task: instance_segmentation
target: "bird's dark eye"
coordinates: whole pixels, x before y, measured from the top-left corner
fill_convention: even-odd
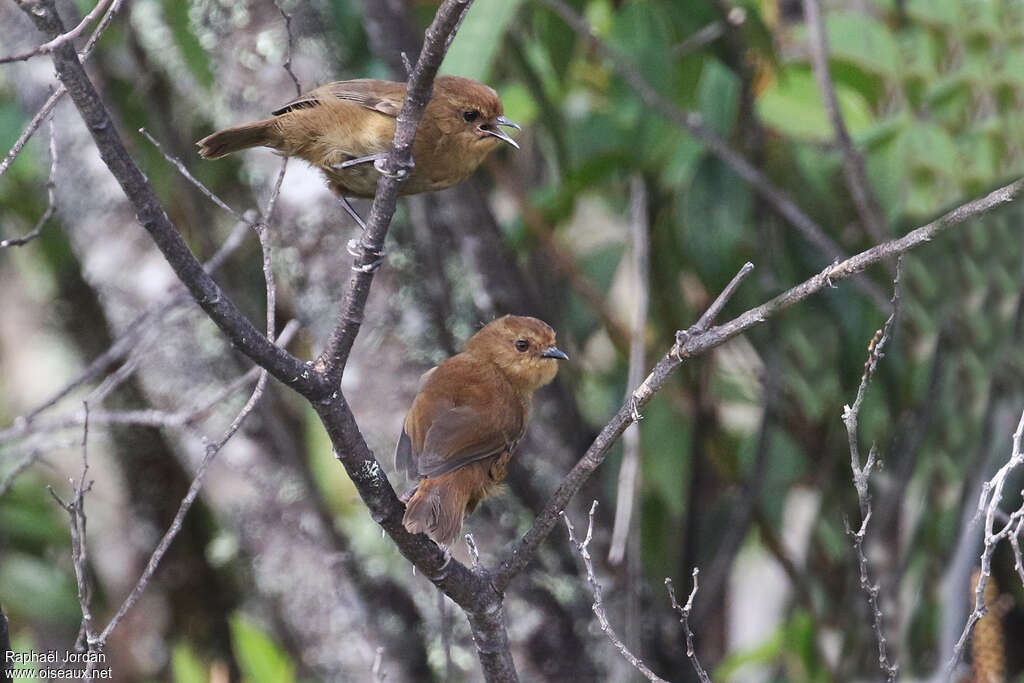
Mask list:
[[[480,116],[480,112],[474,110],[471,110],[463,112],[463,117],[465,121],[471,123],[477,120]]]
[[[520,339],[514,342],[515,349],[521,353],[526,352],[529,348],[529,343],[525,340]]]

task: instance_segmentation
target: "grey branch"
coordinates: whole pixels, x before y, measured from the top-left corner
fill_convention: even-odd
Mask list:
[[[89,408],[87,403],[82,403],[86,418],[83,424],[83,433],[81,442],[82,460],[82,471],[78,481],[71,480],[73,492],[69,501],[65,501],[48,485],[48,489],[55,500],[69,514],[72,549],[72,561],[76,580],[77,594],[82,614],[82,620],[75,646],[78,652],[100,653],[103,649],[103,645],[95,642],[95,632],[91,610],[92,589],[88,574],[87,518],[84,506],[85,494],[92,488],[92,481],[86,482],[89,470],[88,455]],[[84,672],[83,681],[90,681],[97,663],[91,657]]]
[[[665,583],[672,606],[680,616],[680,622],[684,628],[687,648],[686,653],[701,683],[711,683],[711,679],[700,663],[695,653],[694,636],[689,624],[689,618],[698,589],[699,568],[695,567],[692,572],[693,587],[687,601],[683,607],[678,604],[671,579],[666,576]]]
[[[4,174],[39,127],[50,115],[60,100],[67,92],[65,86],[61,83],[31,120],[5,157],[0,163],[0,177]],[[121,7],[125,0],[116,0],[93,33],[81,55],[82,62],[88,59],[99,39]]]
[[[348,357],[363,320],[363,314],[377,265],[383,253],[385,240],[396,206],[400,185],[413,167],[412,146],[419,123],[432,92],[433,81],[450,42],[473,0],[446,0],[438,10],[434,20],[427,30],[423,48],[408,80],[406,96],[397,118],[396,132],[391,149],[384,160],[375,162],[381,173],[365,229],[357,243],[351,276],[336,327],[317,363],[329,386],[335,389],[339,387]]]
[[[53,215],[56,209],[56,172],[58,161],[58,157],[54,125],[51,118],[49,128],[49,143],[50,165],[46,186],[47,194],[47,206],[44,212],[34,227],[30,232],[19,238],[0,240],[0,249],[15,246],[21,246],[27,244],[41,235],[43,228]]]
[[[99,0],[95,7],[82,20],[76,27],[44,43],[29,51],[14,55],[0,57],[0,64],[27,60],[37,56],[51,53],[63,45],[72,41],[79,37],[92,22],[104,11],[110,0]],[[21,5],[25,0],[18,0]]]
[[[953,654],[947,665],[947,674],[951,673],[961,659],[967,641],[975,625],[986,614],[985,588],[991,575],[991,560],[995,549],[999,542],[1010,537],[1015,539],[1024,528],[1024,505],[1009,516],[1002,516],[1006,520],[996,529],[1005,482],[1010,473],[1024,462],[1024,412],[1022,414],[1012,438],[1012,449],[1010,458],[983,487],[978,504],[978,512],[984,515],[984,544],[980,559],[980,573],[975,592],[975,602],[960,637],[955,645]],[[1021,573],[1019,541],[1013,540],[1012,545],[1014,552],[1017,571]]]
[[[650,241],[647,214],[648,210],[646,189],[641,175],[636,173],[631,180],[631,211],[630,230],[632,250],[633,277],[633,289],[632,316],[630,324],[629,359],[627,375],[627,392],[642,380],[645,366],[646,333],[649,297],[649,282]],[[626,555],[626,548],[633,517],[634,500],[640,468],[640,444],[639,425],[635,424],[623,434],[624,453],[619,475],[612,539],[609,550],[609,561],[613,564],[620,564]],[[636,411],[633,416],[635,422],[639,422],[641,415]]]
[[[583,561],[593,597],[592,609],[597,618],[601,628],[613,645],[625,659],[652,683],[668,683],[650,670],[642,660],[632,653],[616,634],[607,617],[604,607],[601,586],[596,577],[591,556],[588,547],[593,535],[594,515],[598,502],[594,500],[590,509],[587,533],[583,541],[577,541],[571,521],[568,515],[561,513],[566,525],[570,542],[579,554]]]
[[[807,25],[810,50],[814,73],[821,92],[824,108],[832,127],[836,141],[843,155],[843,166],[845,181],[865,231],[876,242],[885,239],[887,231],[885,218],[872,189],[867,175],[864,158],[853,144],[844,120],[828,64],[828,42],[819,0],[803,0],[804,14]]]
[[[869,479],[877,460],[877,450],[873,445],[866,460],[862,466],[858,441],[858,422],[859,412],[869,384],[877,368],[878,362],[884,355],[884,349],[891,336],[892,328],[898,316],[900,301],[900,274],[902,257],[897,262],[892,301],[892,312],[883,325],[874,335],[868,346],[868,356],[854,403],[844,407],[843,420],[847,432],[853,482],[857,493],[861,519],[860,528],[855,532],[847,526],[847,532],[851,536],[859,567],[860,588],[865,593],[871,613],[873,631],[878,645],[878,663],[888,683],[895,683],[899,666],[889,661],[884,625],[884,619],[879,600],[880,587],[870,579],[870,566],[864,550],[864,544],[869,521],[872,515]]]
[[[603,428],[582,457],[563,479],[525,535],[503,560],[494,577],[493,583],[500,592],[526,567],[557,522],[560,513],[583,484],[600,465],[611,447],[633,421],[633,412],[643,407],[664,385],[668,378],[685,359],[703,354],[814,294],[856,274],[884,259],[899,255],[928,242],[944,231],[1018,199],[1024,189],[1024,178],[962,205],[901,237],[878,245],[827,267],[816,275],[724,324],[708,328],[714,313],[719,311],[749,268],[745,266],[696,325],[686,331],[677,331],[676,342],[654,367],[647,377]]]

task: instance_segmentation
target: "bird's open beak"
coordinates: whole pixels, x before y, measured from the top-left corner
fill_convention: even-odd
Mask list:
[[[562,351],[555,346],[551,346],[541,352],[540,356],[544,358],[559,359],[564,360],[568,360],[568,356]]]
[[[499,116],[493,123],[481,125],[478,129],[484,134],[493,136],[509,144],[515,148],[520,149],[519,144],[512,138],[498,127],[503,125],[520,129],[520,126]]]
[[[522,130],[521,126],[514,122],[510,121],[503,116],[500,116],[495,119],[495,123],[499,126],[505,126],[513,128],[517,130]]]

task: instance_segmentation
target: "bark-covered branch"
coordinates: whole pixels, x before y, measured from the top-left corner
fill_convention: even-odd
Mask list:
[[[209,317],[224,331],[236,347],[282,382],[310,398],[319,399],[331,395],[326,380],[309,366],[276,345],[252,324],[206,272],[175,229],[148,180],[128,152],[102,100],[84,69],[73,45],[66,42],[56,48],[52,54],[58,77],[72,99],[96,144],[101,156],[134,208],[138,221],[149,233],[171,267]],[[63,33],[63,24],[56,11],[54,0],[17,0],[20,6],[45,35],[55,38]]]
[[[868,267],[885,259],[902,254],[931,240],[942,231],[1016,200],[1024,191],[1024,179],[1019,179],[978,199],[967,202],[928,224],[912,231],[902,237],[883,243],[829,266],[815,276],[725,323],[708,329],[701,323],[708,324],[735,286],[743,271],[733,281],[694,327],[677,333],[676,342],[654,367],[641,385],[635,389],[594,440],[584,455],[569,472],[539,514],[532,526],[501,563],[494,577],[494,585],[501,591],[528,565],[543,541],[557,523],[561,512],[583,484],[604,460],[608,451],[629,425],[635,421],[638,412],[664,385],[670,375],[688,358],[703,354],[812,295],[860,272]]]
[[[395,210],[401,182],[405,180],[413,166],[412,147],[418,125],[432,94],[433,80],[447,51],[450,40],[473,0],[446,0],[438,10],[434,20],[427,30],[423,48],[408,80],[405,100],[397,118],[396,132],[391,150],[381,165],[381,175],[365,229],[359,241],[352,273],[337,325],[318,364],[331,387],[338,387],[351,349],[362,322],[363,314],[376,268],[384,252],[384,242]]]

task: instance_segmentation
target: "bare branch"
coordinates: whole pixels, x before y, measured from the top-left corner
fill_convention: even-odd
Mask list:
[[[579,14],[562,0],[538,0],[559,15],[581,37],[590,43],[607,61],[612,69],[621,76],[646,104],[695,137],[712,154],[750,184],[767,203],[830,261],[846,257],[842,249],[782,190],[771,183],[767,177],[745,159],[724,140],[706,126],[701,115],[696,112],[684,111],[658,93],[639,70],[627,57],[598,38],[586,18]],[[870,281],[860,281],[857,285],[883,307],[887,301],[886,296]]]
[[[884,240],[887,233],[885,217],[872,190],[867,174],[864,159],[853,143],[845,123],[831,76],[828,61],[828,42],[819,0],[803,0],[804,14],[807,26],[812,64],[822,97],[824,108],[832,127],[836,141],[843,155],[844,176],[862,225],[871,239],[877,242]]]
[[[180,174],[184,177],[216,205],[228,213],[237,221],[246,223],[252,228],[256,228],[255,223],[247,218],[240,212],[232,208],[222,199],[210,190],[200,181],[194,177],[180,159],[166,153],[160,143],[144,128],[139,128],[138,132],[144,136],[160,152],[164,159],[176,167]]]
[[[73,47],[66,43],[54,49],[53,56],[58,75],[68,91],[96,144],[104,161],[117,180],[134,208],[138,221],[150,234],[170,265],[198,303],[231,340],[234,345],[285,384],[294,388],[305,396],[319,399],[330,395],[332,391],[321,376],[304,363],[273,343],[252,324],[203,269],[170,221],[147,179],[127,151],[106,108],[85,71]],[[54,0],[38,0],[26,13],[44,33],[55,37],[61,34],[63,26],[54,6]]]
[[[287,38],[287,50],[285,59],[282,65],[290,77],[296,89],[296,96],[302,96],[302,86],[292,67],[292,62],[294,51],[294,38],[292,30],[292,17],[283,8],[278,0],[274,0],[274,4],[285,21],[285,27]]]
[[[47,207],[33,229],[23,237],[4,240],[0,240],[0,249],[15,246],[22,246],[39,237],[43,228],[53,215],[56,209],[56,170],[58,162],[57,146],[53,122],[51,117],[49,128],[49,142],[50,164],[48,178],[46,183],[47,197]]]
[[[711,683],[710,678],[700,663],[695,653],[694,642],[694,635],[689,624],[689,617],[693,607],[693,603],[698,590],[698,582],[699,568],[695,567],[692,572],[693,587],[685,606],[678,605],[671,578],[666,577],[665,582],[672,606],[680,614],[680,622],[684,628],[687,646],[687,655],[701,683]]]
[[[1024,527],[1024,505],[1010,516],[1000,528],[996,530],[996,520],[1002,498],[1005,482],[1010,473],[1024,462],[1024,451],[1021,446],[1024,441],[1024,412],[1012,437],[1012,449],[1010,458],[983,487],[978,506],[978,511],[984,511],[985,516],[984,531],[984,546],[980,558],[980,572],[976,587],[974,607],[968,618],[960,637],[954,647],[954,652],[946,667],[947,673],[951,673],[961,659],[967,641],[975,625],[986,613],[985,589],[991,574],[991,559],[997,544],[1012,534],[1019,533]],[[1019,548],[1014,544],[1015,558],[1019,563]]]
[[[641,382],[646,364],[645,354],[647,318],[649,298],[649,278],[650,244],[648,220],[647,194],[642,177],[638,174],[631,179],[631,212],[630,229],[634,277],[633,286],[632,317],[630,327],[629,361],[627,375],[627,391]],[[620,564],[624,558],[633,516],[633,505],[640,468],[640,446],[639,425],[634,425],[623,433],[624,453],[619,473],[614,525],[608,558],[612,564]],[[640,414],[636,411],[634,418],[639,422]]]
[[[57,88],[31,120],[5,157],[0,163],[0,177],[4,174],[43,121],[47,119],[67,90],[63,84],[59,84]],[[83,62],[88,59],[99,39],[121,7],[125,0],[116,0],[90,38],[80,57]]]
[[[164,556],[182,527],[184,519],[199,493],[205,474],[213,460],[223,447],[235,434],[263,396],[268,378],[267,370],[259,372],[259,378],[256,386],[245,405],[232,421],[230,425],[216,442],[207,444],[205,454],[196,471],[188,491],[180,504],[175,517],[153,552],[142,574],[111,620],[99,635],[90,640],[102,648],[113,631],[145,590]],[[290,329],[286,325],[285,332]]]
[[[72,546],[72,561],[76,578],[77,594],[82,614],[82,620],[75,646],[79,652],[86,651],[93,653],[102,652],[103,646],[94,642],[95,633],[91,608],[92,589],[88,574],[87,518],[84,507],[84,496],[92,487],[92,481],[86,482],[89,470],[88,455],[89,406],[85,401],[83,407],[85,418],[81,443],[82,459],[82,472],[76,485],[72,478],[73,496],[68,502],[62,500],[51,486],[47,487],[54,499],[69,514]],[[97,662],[90,658],[85,669],[83,680],[90,681]]]
[[[29,51],[19,54],[0,57],[0,64],[27,60],[37,56],[51,53],[63,45],[75,39],[82,34],[87,27],[102,13],[111,0],[100,0],[90,13],[86,15],[76,27]],[[21,5],[26,0],[16,0]]]
[[[672,58],[678,59],[696,51],[715,41],[725,33],[725,25],[723,21],[717,20],[708,24],[691,35],[681,42],[671,47],[669,53]]]
[[[979,199],[965,203],[928,224],[918,228],[901,237],[876,246],[828,267],[813,277],[724,324],[700,331],[701,324],[723,305],[743,274],[739,273],[692,330],[677,332],[676,342],[654,367],[647,377],[603,428],[582,457],[564,478],[535,520],[534,524],[501,563],[492,581],[499,591],[505,590],[513,578],[526,567],[556,523],[560,513],[582,485],[603,461],[608,451],[622,433],[633,421],[633,413],[641,408],[661,389],[668,378],[684,359],[703,354],[810,296],[883,260],[906,252],[931,240],[943,231],[1016,200],[1024,189],[1024,179],[1020,179]]]
[[[577,541],[570,518],[564,512],[560,513],[566,524],[570,543],[575,547],[583,561],[594,600],[592,609],[597,618],[601,628],[613,645],[625,659],[652,683],[668,683],[651,671],[642,660],[632,653],[616,634],[609,621],[603,605],[602,589],[595,575],[592,561],[588,547],[593,535],[594,515],[598,502],[594,500],[590,509],[588,527],[585,539],[581,542]]]
[[[413,165],[412,144],[421,118],[432,93],[433,81],[452,37],[473,0],[445,0],[427,31],[423,48],[408,80],[405,98],[397,119],[396,131],[391,150],[379,166],[381,175],[365,229],[357,244],[352,273],[336,327],[317,363],[317,369],[323,372],[330,387],[339,388],[346,362],[363,319],[363,314],[375,271],[383,255],[384,241],[394,213],[400,185]]]

